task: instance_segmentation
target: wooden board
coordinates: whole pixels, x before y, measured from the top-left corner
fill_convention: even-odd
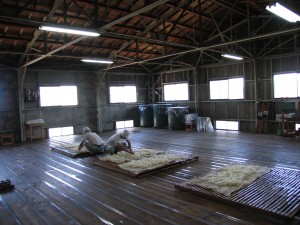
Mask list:
[[[175,161],[162,166],[159,166],[155,168],[150,170],[146,170],[139,172],[133,172],[126,170],[120,168],[117,163],[112,162],[108,161],[102,161],[98,159],[95,159],[91,162],[95,165],[96,165],[118,172],[131,176],[136,177],[140,177],[144,176],[158,172],[174,167],[178,166],[191,162],[198,160],[199,157],[197,156],[191,156],[186,159],[178,161]]]
[[[228,197],[214,191],[206,189],[202,187],[194,185],[187,185],[186,182],[180,184],[176,184],[175,187],[180,190],[185,191],[216,200],[228,203],[238,207],[242,207],[260,212],[283,219],[292,219],[300,209],[300,171],[291,170],[276,168],[262,176],[245,188],[233,193],[232,195]]]
[[[52,151],[57,152],[62,154],[73,158],[86,157],[95,155],[96,154],[92,154],[89,152],[79,152],[71,150],[66,148],[54,147],[51,146]]]

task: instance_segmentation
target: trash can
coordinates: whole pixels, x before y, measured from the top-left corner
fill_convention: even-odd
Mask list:
[[[138,107],[140,115],[140,126],[145,127],[153,127],[153,104],[147,104],[143,105],[139,105]]]
[[[189,112],[188,107],[181,107],[177,106],[179,107],[169,107],[168,110],[168,126],[169,130],[184,130],[185,128],[185,115],[190,113]]]
[[[154,127],[157,128],[167,128],[168,126],[168,114],[167,109],[172,106],[174,106],[171,104],[153,104],[153,115]]]

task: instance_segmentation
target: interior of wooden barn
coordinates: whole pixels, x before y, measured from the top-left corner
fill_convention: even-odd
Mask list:
[[[132,0],[128,1],[114,0],[0,0],[0,225],[44,224],[63,225],[69,224],[82,225],[98,224],[183,225],[209,224],[224,225],[297,225],[300,221],[300,0]]]

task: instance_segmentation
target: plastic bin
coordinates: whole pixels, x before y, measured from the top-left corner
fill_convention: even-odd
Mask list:
[[[153,127],[153,104],[147,104],[143,105],[139,105],[138,107],[140,115],[140,126],[145,127]]]
[[[181,107],[177,106],[179,107],[169,107],[168,110],[168,128],[171,130],[184,130],[185,128],[185,115],[190,113],[189,112],[188,107]]]

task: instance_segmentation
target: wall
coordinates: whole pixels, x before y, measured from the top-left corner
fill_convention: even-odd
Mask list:
[[[144,103],[147,97],[147,88],[145,88],[145,78],[144,74],[122,74],[91,72],[57,71],[29,71],[26,75],[24,84],[24,88],[28,88],[32,90],[38,90],[38,87],[44,85],[50,86],[65,85],[77,85],[78,89],[78,106],[50,107],[40,107],[38,102],[24,102],[24,106],[23,117],[25,122],[28,120],[43,118],[45,122],[45,127],[49,128],[67,126],[74,126],[74,134],[81,134],[82,128],[88,126],[93,130],[98,132],[115,129],[115,121],[122,120],[134,120],[134,125],[139,126],[138,106],[139,102]],[[128,85],[133,84],[137,86],[138,96],[138,103],[131,103],[109,104],[109,85]]]
[[[91,72],[79,72],[57,71],[27,71],[24,82],[24,90],[29,89],[33,92],[38,92],[40,86],[53,86],[76,85],[78,89],[78,106],[68,106],[40,107],[39,99],[30,101],[24,101],[24,108],[22,116],[25,124],[27,120],[39,119],[44,119],[46,128],[62,127],[67,126],[74,126],[74,133],[81,133],[83,126],[90,126],[92,130],[97,130],[96,100],[95,102],[96,94],[96,75]]]
[[[199,68],[198,73],[198,100],[200,115],[206,117],[211,117],[212,121],[219,120],[236,121],[240,121],[240,130],[250,132],[255,130],[256,111],[255,90],[255,83],[254,62],[244,62],[242,63],[220,64],[216,64],[212,66],[208,67],[203,67]],[[223,79],[234,78],[236,77],[243,77],[245,81],[244,91],[244,95],[245,99],[241,100],[209,100],[209,81]]]
[[[19,125],[19,117],[18,94],[18,75],[16,71],[8,69],[0,69],[0,132],[8,132],[6,131],[14,132],[16,136],[16,141],[20,140]]]
[[[281,99],[273,99],[272,79],[272,75],[277,73],[300,72],[300,56],[296,54],[290,55],[275,56],[258,60],[238,63],[226,64],[216,64],[209,66],[203,66],[198,69],[198,96],[199,114],[202,116],[207,116],[212,118],[212,120],[232,120],[240,122],[240,130],[248,132],[256,132],[256,119],[258,102],[271,102],[270,111],[269,113],[273,115],[281,113]],[[237,77],[238,76],[242,76],[245,80],[245,86],[244,90],[245,98],[244,100],[218,100],[220,101],[209,100],[209,80],[221,79]],[[294,99],[290,99],[287,101],[300,102],[299,98]],[[273,128],[268,129],[271,133],[275,133],[275,129]]]
[[[177,69],[166,71],[156,74],[153,75],[152,86],[152,102],[150,103],[170,103],[176,106],[188,107],[190,112],[193,113],[197,113],[196,97],[196,72],[194,68],[192,67],[188,67],[190,68]],[[182,82],[187,82],[189,86],[189,101],[164,102],[163,93],[163,85],[166,84],[179,83]]]
[[[121,73],[106,72],[108,73],[99,73],[98,77],[101,84],[100,86],[99,84],[100,90],[97,91],[101,93],[100,98],[98,98],[98,112],[100,119],[103,123],[99,125],[100,130],[110,130],[115,129],[115,121],[134,120],[134,126],[139,126],[140,124],[138,105],[141,104],[148,103],[148,78],[149,78],[147,74],[124,73],[120,74]],[[137,103],[119,103],[109,104],[109,86],[125,86],[128,85],[135,85],[137,88]]]

